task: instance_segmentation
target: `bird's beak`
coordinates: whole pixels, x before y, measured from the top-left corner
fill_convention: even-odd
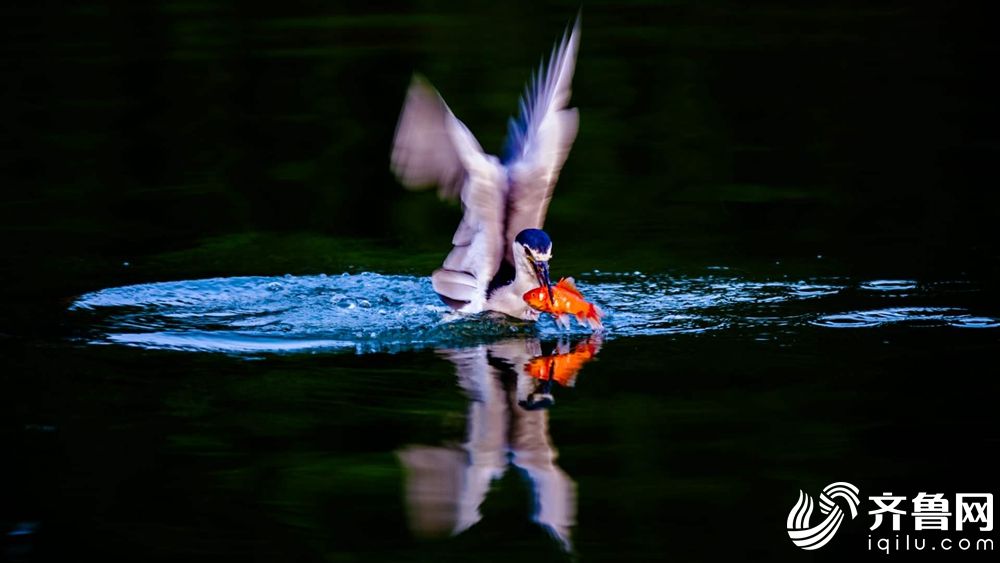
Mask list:
[[[548,263],[547,261],[534,261],[532,262],[539,285],[544,286],[546,289],[550,305],[553,303],[553,298],[549,274]]]

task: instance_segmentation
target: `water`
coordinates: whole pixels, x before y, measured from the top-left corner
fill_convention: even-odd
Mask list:
[[[756,548],[780,560],[790,548],[781,525],[800,488],[845,478],[865,490],[988,488],[994,477],[986,464],[952,465],[955,456],[974,456],[991,398],[976,391],[997,340],[998,322],[989,307],[989,288],[970,280],[851,279],[847,276],[763,276],[712,267],[685,272],[590,272],[577,275],[582,291],[607,311],[605,331],[560,330],[548,319],[536,326],[495,317],[453,318],[437,300],[426,277],[377,273],[225,277],[119,286],[82,294],[65,305],[63,342],[15,364],[57,382],[39,406],[16,408],[20,451],[39,451],[17,479],[8,544],[38,557],[63,553],[49,538],[71,538],[111,557],[158,549],[199,558],[273,558],[361,553],[378,561],[495,558],[621,560],[654,558],[673,549],[694,557],[719,552],[739,557]],[[732,532],[732,545],[711,547],[720,514],[757,506],[761,517]],[[841,553],[864,548],[866,528],[847,523],[838,536]],[[108,526],[133,546],[123,553],[89,537]],[[99,515],[89,512],[94,493],[106,499]],[[51,453],[64,451],[76,460],[66,467]],[[34,384],[8,386],[17,397]]]
[[[10,472],[3,514],[8,558],[60,559],[71,544],[116,560],[161,551],[170,559],[325,558],[361,553],[374,560],[558,559],[649,559],[671,551],[695,558],[712,555],[790,557],[782,525],[801,488],[816,489],[843,478],[865,490],[986,490],[995,482],[989,465],[976,462],[983,435],[992,429],[989,365],[1000,331],[989,287],[971,279],[852,278],[846,275],[746,272],[737,267],[715,266],[672,271],[582,272],[576,276],[584,293],[607,310],[605,330],[595,334],[578,326],[563,332],[546,318],[537,326],[490,316],[454,319],[438,301],[425,276],[382,273],[220,277],[125,285],[87,292],[58,303],[54,324],[40,308],[42,331],[32,340],[1,340],[10,373],[35,375],[7,380],[5,418],[18,462]],[[715,546],[719,519],[753,506],[760,517],[731,532],[733,542]],[[864,546],[866,527],[846,523],[830,549],[849,554]]]
[[[332,542],[334,553],[357,550],[383,560],[464,559],[467,555],[571,560],[581,555],[618,561],[624,545],[632,558],[654,558],[672,547],[710,544],[719,505],[734,510],[748,503],[762,506],[765,517],[733,534],[750,545],[775,528],[794,499],[791,472],[814,474],[809,483],[846,476],[865,488],[950,487],[948,459],[976,443],[974,434],[953,430],[979,422],[987,402],[967,396],[963,389],[976,379],[983,353],[995,348],[1000,319],[989,314],[988,288],[969,280],[852,279],[846,276],[769,277],[734,274],[732,268],[715,266],[691,273],[589,272],[577,276],[582,292],[606,310],[604,330],[561,329],[547,316],[535,325],[493,315],[456,316],[439,302],[426,277],[372,273],[211,278],[113,287],[80,295],[69,307],[73,345],[87,349],[142,350],[175,366],[198,365],[207,357],[227,358],[223,372],[264,364],[251,381],[197,382],[194,390],[174,390],[168,398],[172,456],[215,469],[207,487],[252,494],[267,507],[250,513],[296,531],[269,531],[269,543],[280,537]],[[960,365],[955,386],[913,384],[918,365],[942,375]],[[864,530],[847,524],[841,551],[864,546]],[[925,408],[947,421],[948,435],[921,425]],[[693,519],[705,525],[685,532],[694,542],[660,535]],[[965,465],[961,477],[989,487],[990,473]],[[900,472],[910,455],[920,455],[924,469]],[[779,534],[762,542],[781,557]],[[21,523],[11,534],[33,534],[35,523]],[[922,452],[929,440],[941,455],[928,459]],[[262,479],[278,489],[253,490]],[[288,452],[282,441],[294,437],[298,444]],[[229,404],[236,396],[240,406],[236,419]],[[371,528],[378,530],[376,544],[367,544]],[[326,505],[337,515],[318,516]],[[746,553],[738,544],[723,551]]]
[[[367,273],[338,275],[220,278],[135,285],[102,290],[81,296],[70,308],[83,325],[80,338],[93,344],[110,343],[153,349],[247,353],[319,351],[392,352],[467,345],[513,335],[553,338],[585,332],[583,328],[560,329],[547,314],[535,326],[487,314],[464,318],[452,315],[432,291],[429,278]],[[966,299],[979,289],[967,283],[937,282],[924,284],[903,280],[875,280],[850,283],[841,278],[773,281],[755,281],[720,275],[687,276],[660,274],[594,272],[579,276],[580,288],[606,311],[604,338],[612,338],[729,331],[780,343],[781,337],[816,326],[827,328],[869,328],[900,324],[928,327],[999,328],[1000,319],[974,313],[960,306],[920,306],[927,303],[945,303],[956,294]],[[860,310],[841,310],[845,295],[853,292],[866,306]]]

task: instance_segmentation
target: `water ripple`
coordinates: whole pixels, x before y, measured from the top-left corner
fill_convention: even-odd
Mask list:
[[[960,309],[933,307],[898,307],[821,316],[814,321],[814,325],[833,328],[866,328],[883,326],[893,324],[907,324],[917,326],[950,326],[964,328],[1000,328],[1000,319],[972,315]]]
[[[882,292],[897,292],[917,289],[918,285],[917,282],[912,280],[873,280],[860,283],[859,287],[864,290]]]
[[[96,344],[117,344],[147,348],[222,352],[235,354],[300,351],[351,351],[359,353],[468,345],[521,334],[548,337],[566,334],[547,315],[537,324],[519,322],[493,313],[459,318],[439,301],[427,277],[364,273],[335,275],[219,278],[133,285],[102,290],[81,296],[70,308],[84,341]],[[1000,320],[956,307],[899,306],[843,312],[844,292],[854,286],[894,301],[925,298],[933,291],[939,296],[978,291],[964,283],[948,282],[921,285],[909,280],[874,280],[853,285],[843,278],[791,280],[749,280],[715,270],[703,277],[593,272],[578,278],[583,293],[606,309],[606,338],[705,333],[734,330],[757,340],[780,340],[791,333],[812,328],[865,328],[896,324],[974,328],[1000,328]],[[574,326],[571,333],[584,333],[588,330]]]

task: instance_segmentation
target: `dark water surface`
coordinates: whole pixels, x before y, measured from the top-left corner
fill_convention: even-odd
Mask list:
[[[962,4],[934,7],[774,3],[586,3],[573,102],[581,108],[581,131],[556,191],[546,227],[555,241],[554,275],[572,275],[608,315],[603,333],[494,318],[450,319],[426,279],[446,253],[459,212],[428,194],[403,192],[386,170],[393,127],[412,70],[422,70],[487,147],[496,147],[528,71],[577,10],[577,4],[473,3],[463,8],[430,2],[400,3],[383,11],[315,2],[243,3],[207,1],[4,7],[5,141],[0,150],[0,232],[5,240],[0,305],[0,560],[25,561],[473,561],[785,560],[866,558],[868,515],[846,523],[830,545],[813,553],[792,546],[784,525],[800,489],[815,495],[829,482],[850,481],[867,494],[999,491],[996,358],[1000,336],[996,90],[988,76],[997,55],[992,13]]]
[[[565,334],[546,321],[537,328],[492,318],[445,321],[426,278],[374,274],[223,278],[126,286],[83,295],[62,314],[60,336],[9,337],[5,342],[7,440],[16,460],[5,479],[4,516],[11,531],[32,525],[31,533],[6,538],[11,559],[62,559],[82,550],[112,559],[304,559],[445,560],[658,559],[672,553],[686,559],[802,557],[784,536],[784,519],[799,489],[847,479],[864,490],[990,489],[996,474],[987,453],[997,444],[992,366],[1000,327],[989,290],[967,280],[748,279],[715,268],[695,275],[585,273],[580,287],[609,311],[605,333],[593,337],[578,329]],[[576,358],[567,382],[548,385],[528,376],[528,362],[540,357]],[[828,553],[864,553],[864,526],[847,526]],[[547,392],[555,402],[546,409],[527,409]]]

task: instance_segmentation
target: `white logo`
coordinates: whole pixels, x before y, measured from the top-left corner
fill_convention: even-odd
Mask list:
[[[857,509],[860,503],[858,487],[846,482],[835,482],[825,487],[819,496],[820,512],[827,515],[825,519],[814,526],[810,527],[810,521],[814,507],[814,502],[811,496],[801,491],[798,501],[789,512],[787,522],[787,531],[794,544],[802,549],[813,550],[821,548],[831,540],[839,528],[844,518],[844,510],[831,499],[842,498],[847,504],[853,520],[857,515]]]

